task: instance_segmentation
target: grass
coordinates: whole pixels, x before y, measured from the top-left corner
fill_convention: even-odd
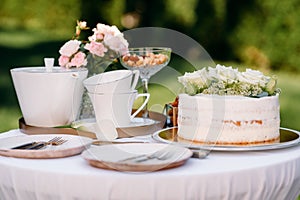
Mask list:
[[[299,86],[300,80],[300,75],[298,74],[284,73],[283,72],[278,74],[278,78],[279,82],[278,84],[281,89],[280,101],[281,113],[281,126],[298,130],[300,130],[300,121],[299,117],[300,109],[299,102],[300,104],[300,90]]]

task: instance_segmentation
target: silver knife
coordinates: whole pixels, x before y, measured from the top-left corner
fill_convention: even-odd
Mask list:
[[[27,149],[32,146],[38,143],[36,142],[29,142],[31,143],[27,143],[10,148],[13,149]]]
[[[45,142],[37,142],[37,143],[33,145],[26,149],[27,150],[37,150],[42,148],[46,146],[48,144]]]

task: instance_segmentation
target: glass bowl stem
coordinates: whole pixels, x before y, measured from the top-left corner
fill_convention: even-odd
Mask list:
[[[149,93],[148,90],[148,86],[149,78],[143,78],[142,81],[143,89],[143,93]],[[145,118],[149,118],[148,105],[148,104],[147,102],[143,110],[143,117]]]

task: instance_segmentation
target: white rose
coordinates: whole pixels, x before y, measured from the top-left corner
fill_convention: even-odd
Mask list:
[[[193,81],[197,84],[198,88],[202,88],[207,86],[209,79],[209,75],[206,69],[207,68],[203,68],[203,69],[197,71],[196,74],[197,72],[197,78]]]
[[[236,69],[231,68],[233,67],[226,67],[218,64],[216,67],[216,72],[218,79],[222,81],[230,84],[234,83],[237,77],[238,70]]]
[[[269,77],[264,76],[261,72],[256,70],[246,69],[246,71],[239,74],[238,77],[239,81],[251,84],[258,85],[262,87],[265,87],[269,79]]]
[[[215,79],[216,80],[220,79],[219,78],[216,68],[208,67],[208,75],[211,80]]]
[[[60,48],[59,52],[60,54],[65,56],[70,57],[78,51],[80,46],[81,42],[77,40],[71,40],[67,42]]]
[[[104,40],[104,44],[112,50],[116,52],[121,54],[121,55],[125,53],[126,52],[128,47],[128,43],[126,39],[124,39],[123,34],[117,34],[116,36],[110,35],[105,35]]]
[[[208,76],[207,72],[205,68],[201,69],[203,70],[199,70],[191,73],[186,72],[184,75],[184,76],[179,77],[178,80],[181,83],[186,87],[190,85],[192,85],[198,88],[202,88],[206,86],[207,84],[207,80]]]
[[[198,75],[199,76],[204,80],[208,80],[209,76],[208,71],[207,72],[206,68],[201,68],[203,69],[199,70],[196,72]]]

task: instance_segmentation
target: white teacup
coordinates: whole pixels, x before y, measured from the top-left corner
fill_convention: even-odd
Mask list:
[[[84,80],[83,83],[87,90],[91,93],[110,93],[122,91],[129,91],[134,90],[137,84],[139,77],[139,71],[137,70],[114,70],[116,71],[111,71],[102,73],[94,76],[92,76]]]
[[[65,69],[58,67],[53,67],[51,72],[47,72],[46,67],[26,67],[20,68],[11,69],[11,74],[21,110],[25,121],[27,125],[42,127],[51,127],[67,125],[76,119],[78,115],[84,89],[82,82],[87,76],[88,70],[84,68],[74,69]]]
[[[103,120],[111,120],[115,125],[115,127],[124,127],[129,126],[132,121],[136,116],[144,107],[147,103],[149,101],[150,95],[149,93],[145,93],[139,94],[137,90],[129,91],[122,93],[88,93],[91,100],[94,108],[96,119],[99,126]],[[134,101],[141,97],[145,97],[144,101],[140,107],[132,114],[131,114],[134,102]]]

